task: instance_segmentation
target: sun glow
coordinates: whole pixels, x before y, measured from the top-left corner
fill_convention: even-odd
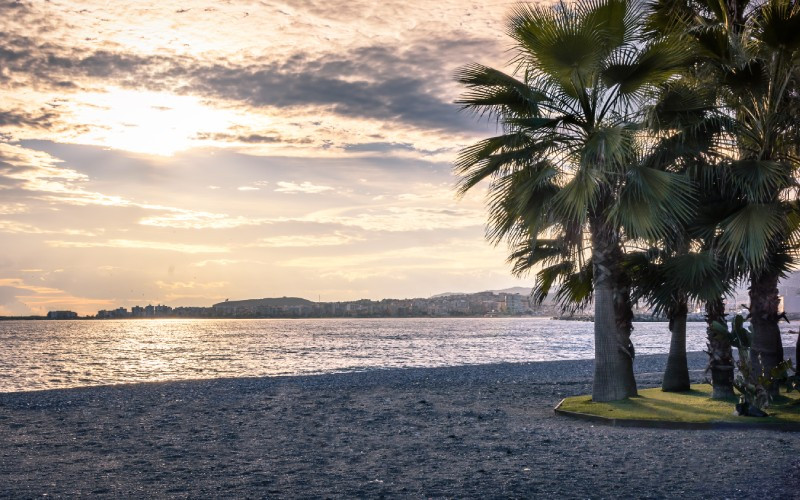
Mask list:
[[[84,93],[74,111],[76,118],[87,127],[76,139],[83,142],[120,150],[156,155],[169,156],[199,144],[198,133],[212,133],[224,131],[236,123],[235,114],[229,111],[212,108],[196,97],[148,91],[139,91],[109,88],[105,93]]]

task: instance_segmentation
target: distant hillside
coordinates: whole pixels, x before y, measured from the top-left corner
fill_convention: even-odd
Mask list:
[[[493,290],[485,290],[488,292],[499,293],[518,294],[526,296],[530,295],[531,291],[531,288],[519,287],[512,287],[512,288]],[[477,292],[447,292],[435,295],[430,298],[435,298],[451,296],[456,295],[471,295]]]
[[[214,308],[241,307],[276,307],[299,306],[309,306],[315,303],[306,299],[295,297],[282,297],[280,298],[269,298],[253,299],[230,301],[221,302],[213,305]]]
[[[499,293],[518,294],[526,296],[530,295],[532,288],[518,287],[513,287],[505,289],[497,290],[490,290],[495,293]]]

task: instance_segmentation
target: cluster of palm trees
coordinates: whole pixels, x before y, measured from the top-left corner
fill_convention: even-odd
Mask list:
[[[610,401],[637,395],[633,371],[632,304],[644,302],[668,317],[672,338],[663,389],[677,391],[689,388],[685,348],[686,317],[691,305],[704,303],[709,324],[725,321],[725,298],[738,284],[749,284],[753,367],[764,374],[783,361],[777,283],[800,257],[800,209],[796,172],[800,164],[800,3],[796,0],[655,0],[651,3],[625,0],[580,0],[551,6],[516,6],[508,20],[508,32],[515,42],[514,69],[508,73],[473,63],[460,69],[456,79],[467,88],[458,103],[477,114],[497,121],[501,133],[462,150],[455,165],[461,193],[488,183],[488,237],[493,243],[508,242],[514,274],[535,273],[534,298],[541,301],[551,292],[564,309],[594,305],[595,365],[593,400]],[[729,341],[709,327],[709,366],[715,398],[733,395],[734,362]]]

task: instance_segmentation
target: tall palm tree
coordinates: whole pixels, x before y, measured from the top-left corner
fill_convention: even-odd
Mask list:
[[[726,114],[719,112],[717,90],[713,73],[709,68],[726,59],[728,54],[727,33],[741,31],[749,0],[654,0],[650,3],[646,29],[651,37],[658,38],[668,34],[685,37],[689,55],[687,66],[688,77],[669,87],[661,95],[661,101],[654,109],[648,122],[658,130],[665,128],[676,132],[674,136],[661,141],[665,161],[675,161],[684,153],[685,133],[691,138],[704,137],[705,141],[690,141],[689,153],[697,168],[694,178],[704,204],[697,209],[691,229],[693,237],[702,242],[701,247],[723,271],[716,285],[728,285],[737,279],[730,262],[723,258],[719,249],[719,225],[729,212],[726,208],[731,197],[724,174],[724,169],[718,168],[723,158],[717,153],[720,149],[719,138],[730,131],[730,123],[723,124]],[[734,365],[732,348],[726,336],[720,336],[713,328],[715,322],[725,323],[725,301],[722,293],[712,294],[699,299],[705,302],[708,363],[712,384],[712,397],[719,399],[733,397]],[[680,358],[680,353],[672,353],[672,341],[670,353],[671,357]],[[671,328],[673,338],[679,333]],[[666,127],[661,123],[666,117]]]
[[[798,214],[796,173],[800,163],[797,153],[800,137],[797,128],[797,117],[793,111],[798,89],[797,69],[800,64],[800,6],[795,0],[769,0],[751,7],[740,24],[722,23],[724,51],[706,62],[711,80],[720,91],[720,106],[733,120],[727,165],[728,177],[735,191],[732,208],[720,225],[722,249],[730,260],[738,260],[749,269],[750,297],[750,317],[754,334],[751,356],[755,375],[767,375],[784,359],[779,325],[779,300],[777,284],[796,259],[796,239]]]
[[[720,249],[728,260],[748,270],[750,289],[750,314],[754,335],[751,352],[754,374],[768,374],[783,358],[779,321],[777,282],[797,258],[798,211],[796,174],[800,141],[797,118],[800,54],[800,6],[796,0],[767,0],[759,2],[744,0],[659,0],[654,6],[659,32],[670,29],[688,34],[698,70],[704,75],[707,87],[716,89],[718,110],[732,120],[732,126],[728,130],[728,143],[717,151],[722,154],[726,180],[733,190],[718,223]]]
[[[632,318],[629,277],[623,268],[625,238],[658,238],[677,222],[688,217],[690,192],[683,177],[640,164],[638,126],[643,102],[651,90],[668,80],[683,63],[683,52],[672,38],[644,41],[641,14],[633,2],[622,0],[582,0],[574,4],[553,7],[519,6],[512,11],[507,30],[516,43],[516,76],[475,64],[460,69],[456,79],[469,88],[459,102],[466,108],[495,117],[503,132],[463,150],[454,166],[461,177],[460,189],[463,193],[485,180],[489,180],[489,239],[496,243],[506,240],[517,253],[520,245],[534,251],[526,257],[535,262],[540,238],[559,242],[556,259],[573,268],[560,274],[560,280],[587,276],[586,263],[590,261],[594,304],[595,368],[592,397],[597,401],[619,400],[637,394],[633,371]]]
[[[711,327],[714,321],[724,321],[724,305],[722,297],[730,292],[739,276],[729,262],[721,259],[717,247],[719,218],[715,216],[720,202],[726,202],[729,196],[721,170],[717,165],[721,156],[717,152],[719,140],[731,126],[731,120],[716,111],[716,90],[706,84],[691,65],[689,70],[660,88],[657,100],[648,110],[648,130],[657,142],[647,159],[648,163],[682,172],[690,178],[699,195],[692,221],[678,227],[659,242],[658,247],[631,257],[631,271],[635,285],[635,298],[649,303],[657,313],[665,313],[668,318],[671,336],[670,349],[662,386],[665,391],[689,390],[689,378],[686,354],[686,322],[689,303],[707,303],[708,343],[714,397],[733,396],[733,356],[727,338],[721,338]]]
[[[741,37],[737,38],[737,59],[724,76],[727,80],[725,102],[736,115],[738,158],[730,166],[741,192],[742,206],[723,226],[727,238],[727,247],[730,254],[740,252],[752,269],[750,279],[750,315],[754,336],[751,349],[752,365],[756,374],[769,374],[783,359],[783,350],[779,326],[779,300],[777,283],[795,259],[792,247],[796,229],[792,224],[799,217],[796,195],[797,184],[795,178],[800,161],[796,153],[800,140],[797,129],[798,117],[791,112],[800,86],[797,77],[797,68],[800,63],[800,4],[793,0],[770,0],[753,14]]]

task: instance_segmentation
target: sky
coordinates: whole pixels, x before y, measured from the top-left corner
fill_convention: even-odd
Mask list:
[[[511,57],[503,20],[515,2],[483,0],[321,1],[212,1],[0,0],[0,243],[0,315],[41,314],[63,308],[90,315],[100,309],[155,304],[207,306],[223,300],[283,296],[329,301],[412,297],[531,285],[511,276],[505,246],[494,247],[485,241],[485,193],[479,189],[463,198],[456,197],[452,163],[460,149],[495,132],[494,124],[459,110],[454,101],[462,89],[452,80],[455,69],[472,61],[503,68]]]

